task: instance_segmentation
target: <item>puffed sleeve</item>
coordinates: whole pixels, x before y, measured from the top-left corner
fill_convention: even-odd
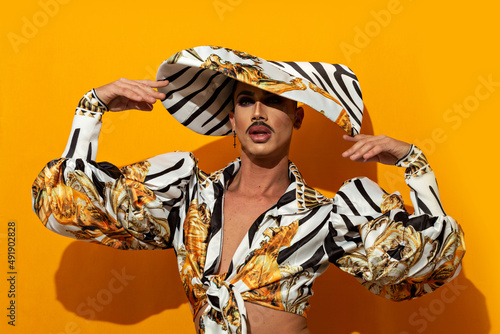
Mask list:
[[[433,291],[458,275],[465,250],[463,233],[459,224],[452,218],[446,214],[441,204],[435,176],[421,150],[413,145],[409,153],[396,164],[406,168],[405,179],[411,190],[411,197],[415,212],[411,214],[405,211],[403,201],[399,193],[388,194],[375,183],[367,178],[359,178],[347,181],[341,188],[334,199],[337,219],[331,219],[335,231],[348,230],[343,236],[331,235],[326,245],[335,245],[329,249],[330,261],[344,271],[353,275],[367,288],[372,292],[383,297],[399,301],[418,297]]]
[[[182,206],[186,189],[193,176],[196,165],[192,154],[184,152],[168,153],[127,166],[120,169],[107,162],[96,163],[97,142],[101,125],[103,107],[99,108],[99,101],[92,91],[84,96],[77,109],[68,143],[62,158],[51,161],[44,167],[35,180],[32,187],[33,210],[47,228],[59,234],[82,240],[100,243],[114,248],[125,249],[162,249],[171,247],[175,231],[174,221],[169,215],[173,209]]]

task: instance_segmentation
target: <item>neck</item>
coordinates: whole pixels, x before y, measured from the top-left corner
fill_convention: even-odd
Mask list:
[[[241,153],[241,165],[240,169],[232,181],[229,187],[229,191],[241,192],[249,196],[266,196],[279,197],[284,193],[290,182],[288,174],[288,155],[272,159],[261,159],[250,157],[243,152]]]

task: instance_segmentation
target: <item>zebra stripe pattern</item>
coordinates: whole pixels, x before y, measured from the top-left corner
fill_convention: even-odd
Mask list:
[[[166,87],[159,90],[167,95],[162,102],[166,109],[183,125],[200,134],[222,136],[232,133],[228,115],[233,108],[233,88],[236,81],[243,82],[307,105],[319,112],[340,126],[348,133],[354,135],[359,133],[363,114],[363,103],[359,83],[354,73],[344,65],[315,62],[290,62],[268,61],[240,51],[214,46],[202,46],[178,52],[163,63],[158,70],[157,80],[167,80],[171,83]]]

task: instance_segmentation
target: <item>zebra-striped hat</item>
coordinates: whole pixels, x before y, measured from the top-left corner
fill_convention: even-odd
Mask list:
[[[358,81],[354,73],[344,65],[313,62],[287,62],[269,61],[235,50],[213,46],[201,46],[178,52],[161,64],[157,74],[157,80],[167,80],[171,83],[166,87],[158,90],[166,94],[166,98],[162,102],[168,111],[183,125],[200,134],[219,136],[227,135],[232,131],[228,112],[233,109],[233,87],[237,80],[307,105],[324,115],[342,128],[349,134],[354,135],[359,133],[363,111],[363,102]]]

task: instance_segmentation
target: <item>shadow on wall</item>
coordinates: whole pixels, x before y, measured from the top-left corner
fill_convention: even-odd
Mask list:
[[[464,270],[452,281],[430,294],[411,301],[395,302],[382,298],[371,293],[349,275],[342,272],[332,265],[327,272],[316,280],[314,288],[315,295],[311,299],[311,307],[309,311],[308,323],[312,333],[330,333],[349,334],[354,333],[373,334],[468,333],[486,334],[490,332],[490,322],[487,311],[485,298],[481,293],[466,276]]]
[[[136,324],[167,309],[175,309],[187,302],[178,274],[177,264],[173,250],[159,251],[122,251],[78,241],[70,244],[63,255],[55,279],[58,299],[67,310],[85,319],[104,321],[119,324]],[[341,272],[332,266],[315,284],[308,317],[308,323],[313,333],[395,333],[402,334],[413,333],[462,332],[487,333],[490,326],[484,297],[463,274],[448,285],[429,295],[411,302],[393,303],[367,292],[352,276]],[[306,110],[306,117],[302,129],[294,134],[290,158],[298,167],[309,185],[333,192],[337,190],[345,179],[363,175],[377,182],[377,172],[375,163],[364,164],[354,163],[342,158],[340,154],[350,146],[341,139],[343,132],[324,117],[314,111]],[[233,139],[229,137],[218,140],[194,151],[201,168],[206,171],[218,170],[237,157],[240,148],[233,149]],[[363,124],[363,134],[373,134],[372,125],[366,109]]]
[[[85,319],[103,321],[120,324],[136,324],[153,315],[160,313],[166,309],[175,309],[187,301],[179,276],[175,256],[173,250],[159,250],[125,251],[81,241],[77,241],[70,244],[63,254],[60,265],[55,277],[56,284],[57,298],[67,310]]]

